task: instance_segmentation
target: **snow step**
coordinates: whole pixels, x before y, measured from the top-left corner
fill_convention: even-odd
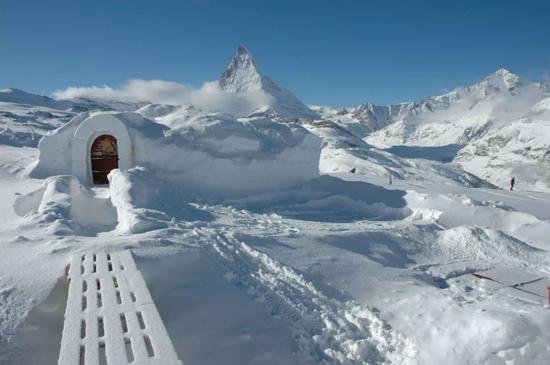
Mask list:
[[[115,365],[132,364],[147,365],[151,364],[182,365],[175,352],[171,341],[141,274],[137,269],[130,252],[126,250],[113,253],[93,253],[74,255],[69,268],[68,276],[70,283],[58,365]]]

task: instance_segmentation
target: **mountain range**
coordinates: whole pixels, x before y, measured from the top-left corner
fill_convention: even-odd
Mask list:
[[[408,157],[429,153],[429,149],[441,151],[441,147],[447,147],[448,155],[441,158],[452,161],[466,171],[502,187],[506,187],[511,178],[515,177],[524,189],[548,191],[550,186],[549,161],[550,142],[542,137],[550,132],[550,88],[546,83],[528,82],[507,70],[499,69],[479,82],[466,87],[459,87],[443,95],[426,97],[419,102],[412,102],[382,106],[369,103],[353,108],[313,107],[322,117],[350,131],[371,145],[396,151],[395,146],[406,146],[398,151],[406,151]]]

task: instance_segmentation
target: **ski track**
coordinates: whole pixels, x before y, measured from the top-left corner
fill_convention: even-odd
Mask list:
[[[225,278],[235,285],[242,288],[251,296],[264,304],[272,316],[285,318],[293,327],[299,352],[309,358],[305,362],[332,364],[415,364],[416,348],[413,343],[394,330],[372,311],[352,301],[342,302],[333,298],[329,298],[293,269],[278,262],[266,254],[256,250],[235,238],[233,234],[210,228],[199,228],[192,231],[199,245],[208,250],[226,271]]]

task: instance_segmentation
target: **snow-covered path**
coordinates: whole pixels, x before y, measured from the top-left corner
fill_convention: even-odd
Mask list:
[[[264,253],[254,249],[237,239],[232,234],[213,231],[207,236],[205,243],[216,253],[226,269],[226,278],[236,285],[242,287],[256,299],[261,301],[273,315],[281,315],[293,324],[300,351],[311,355],[313,362],[364,363],[397,363],[406,364],[414,362],[415,350],[414,345],[398,333],[390,331],[386,323],[370,310],[352,301],[341,301],[335,298],[329,298],[297,272],[290,267],[283,265]]]

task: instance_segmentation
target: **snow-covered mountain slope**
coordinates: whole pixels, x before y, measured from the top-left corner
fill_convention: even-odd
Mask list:
[[[145,102],[134,102],[115,100],[103,100],[84,98],[75,98],[70,100],[56,100],[49,97],[30,93],[17,89],[11,88],[0,90],[0,102],[11,103],[31,107],[40,107],[71,112],[79,112],[93,110],[106,110],[129,111],[134,111],[148,103]]]
[[[179,106],[168,104],[148,104],[136,110],[136,113],[138,113],[149,119],[159,118],[174,112]]]
[[[28,105],[32,100],[27,99],[25,103],[20,103],[21,99],[17,102],[0,102],[0,143],[15,146],[31,146],[36,147],[41,137],[49,131],[53,130],[61,126],[70,120],[75,115],[71,112],[38,105]]]
[[[481,81],[468,87],[460,87],[444,95],[428,97],[417,103],[406,103],[384,106],[367,103],[355,108],[337,108],[312,106],[324,119],[330,121],[372,145],[382,148],[392,147],[388,151],[426,157],[431,153],[435,156],[446,150],[445,160],[453,160],[462,169],[500,187],[506,187],[512,176],[521,182],[521,189],[545,191],[550,191],[550,178],[546,172],[548,144],[542,136],[550,121],[548,110],[550,87],[543,83],[528,83],[505,69],[500,69]]]
[[[519,118],[538,102],[544,98],[550,95],[550,90],[547,85],[539,83],[528,83],[506,70],[500,69],[480,82],[465,88],[458,88],[442,96],[427,97],[409,111],[384,128],[368,136],[367,140],[373,144],[382,146],[403,145],[439,146],[453,144],[465,144],[484,135],[490,130],[511,122]]]
[[[66,123],[76,115],[81,112],[97,110],[102,111],[108,110],[127,111],[133,111],[144,106],[144,102],[131,102],[112,100],[97,100],[77,98],[70,101],[64,100],[56,100],[48,97],[30,93],[16,89],[11,88],[0,90],[0,143],[16,146],[29,146],[36,147],[41,137],[50,131],[60,127]]]
[[[413,103],[405,103],[383,106],[377,105],[369,102],[354,108],[334,108],[323,106],[310,106],[310,108],[318,113],[324,119],[328,119],[340,124],[358,136],[362,138],[373,132],[377,131],[398,120],[403,118],[417,106]]]
[[[511,178],[515,175],[517,183],[516,189],[529,190],[550,191],[550,142],[548,138],[550,134],[550,98],[546,98],[538,103],[520,119],[493,129],[482,137],[470,143],[459,152],[455,160],[463,169],[503,187],[507,187]]]
[[[48,97],[34,94],[23,91],[18,89],[12,88],[5,89],[0,89],[0,102],[3,102],[38,107],[43,107],[51,109],[64,110],[71,108],[74,105],[70,102],[66,101],[60,101],[52,99]]]
[[[136,110],[149,104],[147,101],[129,101],[123,100],[105,99],[101,99],[83,98],[79,97],[79,98],[70,99],[72,104],[71,110],[75,112],[92,111],[96,110],[99,111],[127,111],[132,112]]]
[[[180,105],[176,106],[168,105],[151,104],[137,110],[137,112],[157,122],[165,125],[171,128],[178,128],[185,125],[200,125],[200,120],[203,119],[207,120],[213,118],[217,115],[225,119],[235,119],[233,116],[222,113],[210,113],[199,109],[191,105]]]
[[[341,126],[331,121],[306,121],[301,123],[311,132],[321,138],[325,143],[321,154],[320,165],[320,173],[325,174],[334,174],[347,173],[351,171],[362,179],[369,179],[370,181],[391,182],[407,181],[416,183],[422,186],[428,186],[435,183],[467,186],[472,187],[492,187],[492,185],[452,164],[442,162],[436,159],[430,160],[419,158],[413,155],[409,158],[401,157],[387,150],[382,150],[368,144]]]
[[[292,119],[303,118],[318,118],[318,115],[306,106],[294,95],[289,91],[278,85],[267,76],[262,74],[254,58],[248,50],[244,46],[239,46],[236,54],[233,59],[219,79],[219,85],[222,90],[231,93],[250,93],[261,92],[268,96],[269,101],[268,105],[263,106],[263,110],[271,110],[286,118]]]
[[[525,82],[516,75],[504,69],[499,69],[481,81],[468,87],[459,87],[444,95],[427,97],[417,103],[405,103],[383,106],[367,103],[356,108],[338,109],[323,107],[312,107],[326,119],[334,120],[371,144],[382,147],[399,145],[424,146],[442,146],[452,144],[465,144],[483,135],[493,128],[497,128],[518,119],[539,101],[550,95],[550,89],[546,84]]]

